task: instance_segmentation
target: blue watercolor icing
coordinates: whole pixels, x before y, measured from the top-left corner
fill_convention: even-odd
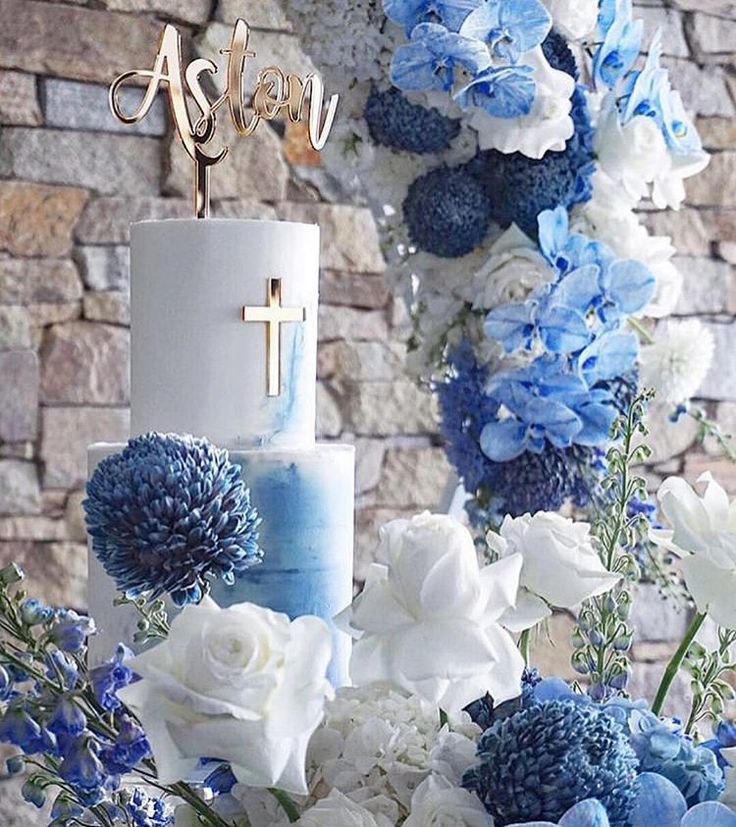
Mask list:
[[[264,562],[239,576],[232,587],[220,582],[213,587],[212,596],[222,607],[241,602],[252,602],[286,614],[293,618],[306,614],[319,616],[329,624],[333,632],[334,653],[328,677],[337,687],[348,682],[347,668],[350,648],[349,638],[335,628],[332,618],[350,603],[352,595],[353,517],[353,453],[349,446],[318,446],[314,451],[285,451],[231,452],[231,460],[242,467],[244,478],[251,489],[251,497],[262,518],[260,542],[265,552]]]

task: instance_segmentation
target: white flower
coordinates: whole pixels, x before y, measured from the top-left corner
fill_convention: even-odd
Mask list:
[[[462,524],[448,516],[425,513],[408,520],[395,520],[381,529],[378,559],[384,562],[371,566],[364,589],[340,619],[357,638],[351,660],[351,677],[358,686],[385,681],[424,698],[450,712],[458,710],[489,691],[498,703],[517,696],[524,663],[509,634],[498,623],[499,616],[515,602],[522,559],[518,554],[479,570],[472,536]]]
[[[736,501],[729,504],[728,496],[721,486],[707,472],[698,479],[698,483],[705,483],[705,491],[702,497],[680,477],[670,477],[664,481],[657,492],[661,510],[673,531],[653,530],[649,533],[654,541],[683,556],[682,567],[687,586],[700,612],[707,612],[716,624],[729,628],[736,628],[736,514]]]
[[[530,158],[540,159],[549,151],[563,151],[567,141],[574,134],[574,126],[571,116],[571,99],[575,86],[574,78],[564,72],[552,68],[544,56],[541,46],[522,54],[520,63],[532,66],[534,71],[532,76],[537,85],[535,98],[530,114],[514,118],[498,118],[490,116],[482,109],[475,109],[469,122],[478,132],[480,149],[496,149],[506,154],[518,151]]]
[[[493,820],[477,796],[469,791],[456,786],[440,776],[430,776],[419,786],[412,799],[411,813],[404,823],[404,827],[493,827]]]
[[[544,4],[552,17],[554,29],[569,40],[580,41],[592,34],[596,26],[598,14],[598,0],[543,0]]]
[[[488,251],[488,258],[481,268],[476,271],[472,283],[472,299],[474,310],[488,310],[508,302],[523,301],[530,292],[542,284],[553,280],[554,274],[539,251],[538,246],[521,231],[516,225],[512,224],[493,244]]]
[[[475,737],[470,737],[462,732],[454,731],[444,726],[429,754],[429,765],[434,773],[441,776],[455,786],[460,786],[464,773],[476,763],[478,733],[474,733]]]
[[[719,800],[736,813],[736,747],[721,748],[721,754],[729,765],[724,771],[726,786]]]
[[[381,814],[375,815],[369,810],[353,801],[334,789],[327,798],[321,800],[303,814],[296,824],[300,827],[394,827],[390,820]]]
[[[640,353],[640,374],[642,387],[655,388],[658,401],[676,405],[686,402],[695,395],[710,369],[715,347],[712,333],[697,319],[670,320],[659,325],[655,333],[654,343],[642,347]]]
[[[292,793],[306,792],[304,764],[308,741],[323,717],[324,698],[332,692],[324,676],[330,659],[330,631],[322,620],[306,616],[290,622],[288,617],[248,603],[221,609],[208,597],[199,606],[189,605],[172,621],[170,635],[165,641],[131,660],[131,666],[143,679],[121,690],[120,697],[139,717],[150,741],[161,782],[170,783],[184,778],[194,770],[200,757],[205,756],[229,761],[239,781],[256,786],[278,786]]]
[[[538,512],[533,517],[529,514],[516,518],[505,516],[499,534],[488,532],[487,539],[489,546],[504,560],[510,555],[523,557],[520,581],[522,588],[515,608],[507,610],[500,622],[514,632],[530,628],[551,614],[550,607],[573,609],[586,599],[608,592],[621,578],[606,570],[592,545],[589,524],[568,519],[552,512]]]
[[[684,179],[702,171],[709,162],[708,154],[700,152],[691,156],[673,154],[668,148],[661,130],[655,119],[642,115],[635,116],[625,124],[621,124],[615,100],[615,94],[611,93],[603,102],[595,137],[595,149],[601,169],[616,183],[621,185],[629,197],[637,201],[650,195],[655,205],[661,209],[668,207],[679,209],[685,197]]]

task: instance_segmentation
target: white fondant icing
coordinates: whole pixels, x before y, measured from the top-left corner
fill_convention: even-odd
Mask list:
[[[190,219],[140,222],[131,227],[131,310],[132,314],[131,375],[131,427],[133,436],[149,431],[195,434],[227,448],[267,445],[308,445],[314,443],[319,252],[319,229],[316,225],[271,221]],[[266,326],[259,322],[242,322],[242,306],[266,306],[268,278],[281,278],[282,306],[306,308],[306,321],[281,325],[282,394],[271,397],[266,395]]]

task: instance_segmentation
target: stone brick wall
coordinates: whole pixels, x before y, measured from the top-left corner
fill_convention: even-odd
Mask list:
[[[35,589],[50,602],[84,607],[86,554],[80,504],[85,477],[85,445],[96,440],[124,440],[128,431],[128,221],[135,219],[190,215],[188,159],[172,139],[162,103],[136,128],[118,125],[107,111],[106,86],[120,70],[151,65],[162,20],[174,20],[182,31],[187,51],[216,54],[235,15],[243,15],[258,29],[253,39],[263,60],[274,56],[299,70],[309,65],[275,0],[0,0],[0,562],[18,559],[30,573]],[[214,173],[215,215],[318,220],[324,234],[319,366],[319,437],[355,442],[358,450],[357,484],[358,576],[362,575],[373,547],[376,527],[390,517],[437,506],[449,470],[435,434],[433,405],[402,373],[407,316],[387,292],[377,231],[367,209],[333,202],[302,171],[315,160],[295,130],[262,129],[252,139],[235,141],[231,158]],[[710,168],[689,186],[689,205],[678,214],[650,214],[651,227],[675,237],[686,286],[678,314],[704,316],[718,340],[717,362],[702,391],[712,415],[728,429],[736,430],[736,295],[732,278],[736,257],[736,75],[733,63],[736,22],[735,0],[675,0],[648,3],[640,9],[649,30],[664,24],[667,57],[686,102],[697,111],[699,129],[714,156]],[[650,479],[679,470],[691,478],[710,465],[736,493],[736,466],[715,457],[715,446],[695,447],[695,428],[686,423],[675,429],[656,429],[656,453]],[[640,605],[637,683],[644,688],[656,681],[682,621],[653,597]],[[6,785],[0,785],[0,823],[8,827],[46,823],[32,812],[17,809]],[[568,653],[562,644],[555,650],[540,646],[539,658],[561,673]],[[563,638],[570,620],[562,615],[553,621],[553,637]]]

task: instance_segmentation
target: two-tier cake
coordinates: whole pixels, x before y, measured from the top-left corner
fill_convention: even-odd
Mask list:
[[[354,449],[349,445],[315,444],[315,414],[320,230],[316,225],[272,221],[194,220],[145,221],[131,226],[131,435],[153,431],[201,436],[230,451],[230,460],[239,465],[261,519],[260,543],[265,553],[263,562],[240,576],[232,587],[219,582],[211,594],[220,605],[249,601],[292,615],[315,614],[328,622],[352,600]],[[115,585],[90,553],[89,610],[100,628],[92,652],[106,657],[119,641],[131,642],[138,617],[131,606],[114,606]],[[333,627],[335,646],[330,678],[338,685],[346,683],[350,641]],[[96,444],[88,448],[90,474],[102,458],[124,448],[120,445]]]

